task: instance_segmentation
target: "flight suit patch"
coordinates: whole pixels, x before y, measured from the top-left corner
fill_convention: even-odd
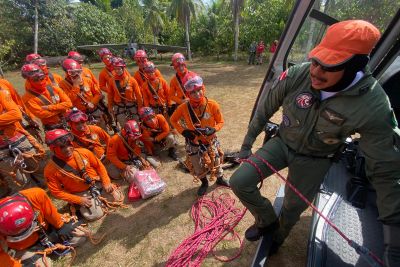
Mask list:
[[[91,134],[91,138],[92,140],[96,140],[98,136],[96,135],[98,134]]]
[[[333,123],[334,124],[339,126],[343,125],[343,124],[346,120],[346,118],[345,118],[340,114],[339,113],[328,108],[326,108],[322,111],[321,116],[328,121]]]
[[[285,127],[289,127],[290,125],[290,120],[288,116],[284,114],[282,116],[282,123]]]
[[[207,112],[205,112],[203,116],[204,120],[205,118],[206,120],[211,118],[211,114]]]
[[[314,97],[311,93],[307,93],[301,93],[297,95],[295,99],[297,108],[306,109],[312,106],[314,102]]]

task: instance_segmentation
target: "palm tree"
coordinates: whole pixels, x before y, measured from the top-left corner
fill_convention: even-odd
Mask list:
[[[244,0],[231,0],[231,4],[232,12],[234,27],[234,61],[237,61],[238,48],[239,44],[239,33],[240,17],[240,13],[244,4]]]
[[[169,12],[172,16],[176,18],[181,25],[184,25],[185,29],[185,38],[187,49],[188,55],[188,59],[191,60],[190,39],[190,33],[189,35],[190,27],[190,21],[192,17],[196,19],[196,7],[200,6],[203,4],[197,0],[172,0],[170,5]]]
[[[164,27],[164,22],[162,17],[163,11],[160,7],[160,4],[156,1],[158,0],[144,0],[143,2],[146,15],[144,22],[146,26],[147,25],[151,28],[153,35],[153,43],[156,44],[157,42],[157,37],[163,29]]]

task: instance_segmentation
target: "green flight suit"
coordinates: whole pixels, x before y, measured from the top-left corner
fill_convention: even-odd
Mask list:
[[[279,131],[279,136],[270,139],[255,153],[267,160],[278,170],[289,167],[288,179],[312,202],[331,164],[331,157],[341,149],[346,138],[356,132],[361,135],[359,146],[365,156],[367,177],[377,192],[377,203],[380,219],[385,224],[400,226],[400,132],[388,99],[382,88],[367,69],[360,80],[345,90],[339,92],[334,96],[321,101],[320,91],[312,89],[309,71],[311,63],[305,63],[290,68],[280,76],[271,89],[263,97],[254,117],[250,123],[241,149],[251,151],[252,145],[273,114],[282,106],[283,116]],[[264,227],[277,220],[270,201],[262,196],[257,187],[260,178],[256,169],[250,163],[243,163],[230,179],[230,185],[233,191],[254,216],[259,227]],[[282,243],[307,205],[286,186],[284,203],[281,218],[281,226],[274,240]],[[272,174],[271,170],[255,157],[251,155],[250,160],[257,164],[263,174],[263,178]]]

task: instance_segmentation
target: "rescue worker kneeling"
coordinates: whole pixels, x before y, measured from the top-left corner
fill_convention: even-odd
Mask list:
[[[80,246],[86,239],[79,223],[69,222],[59,213],[44,190],[39,188],[31,188],[22,191],[12,196],[4,198],[0,200],[0,241],[1,245],[0,252],[0,262],[1,266],[49,266],[50,261],[48,258],[44,259],[38,252],[42,252],[46,249],[50,249],[57,245],[61,244],[65,248]],[[63,251],[57,249],[57,252],[63,255]],[[69,252],[64,249],[64,253]]]
[[[228,182],[223,177],[223,170],[221,166],[223,155],[219,142],[215,133],[221,129],[224,123],[223,117],[220,111],[219,105],[216,101],[206,98],[204,94],[204,87],[202,78],[193,72],[189,72],[182,81],[189,101],[181,104],[178,107],[171,117],[171,124],[185,137],[187,157],[186,164],[196,181],[201,180],[201,185],[197,193],[200,197],[206,193],[208,186],[207,174],[210,172],[210,180],[212,181],[217,177],[216,183],[225,186],[229,186]]]
[[[45,141],[54,155],[45,167],[44,174],[51,194],[55,197],[66,201],[71,204],[75,204],[80,206],[80,212],[83,217],[90,221],[96,220],[102,217],[106,208],[103,206],[103,202],[122,203],[123,199],[123,195],[117,187],[111,183],[110,179],[104,166],[98,158],[89,150],[82,148],[74,148],[72,143],[73,135],[68,131],[61,129],[56,129],[46,133]]]
[[[168,156],[174,160],[178,160],[178,155],[177,157],[176,150],[177,142],[174,135],[171,131],[167,121],[162,114],[155,114],[152,108],[148,107],[142,107],[139,111],[139,115],[142,122],[141,127],[144,141],[144,145],[150,155],[158,154],[164,150],[168,150]]]
[[[137,171],[151,168],[151,164],[155,168],[159,167],[162,164],[157,160],[150,156],[146,156],[144,152],[144,142],[139,124],[134,120],[129,120],[124,126],[120,133],[118,133],[111,137],[107,149],[107,159],[113,164],[110,169],[109,174],[112,179],[118,179],[121,177],[125,179],[129,183],[133,183],[133,178],[136,172]]]
[[[44,149],[33,136],[32,136],[22,127],[20,123],[22,116],[20,109],[15,102],[12,101],[10,95],[0,90],[0,183],[0,197],[7,195],[11,191],[4,177],[9,176],[14,179],[15,182],[21,186],[25,185],[29,181],[28,176],[30,172],[38,178],[43,178],[43,170],[44,166],[40,164],[45,155],[45,151]]]

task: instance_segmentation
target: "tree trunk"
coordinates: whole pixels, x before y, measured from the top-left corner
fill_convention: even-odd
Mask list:
[[[33,52],[37,54],[38,52],[38,8],[39,0],[35,0],[35,8],[34,13],[35,11],[34,20],[34,43]]]
[[[189,29],[190,25],[190,19],[189,15],[186,15],[185,18],[185,35],[186,43],[188,58],[189,61],[192,60],[191,54],[190,43]]]
[[[155,33],[153,33],[153,44],[156,45],[157,43],[157,34]],[[154,53],[156,60],[157,58],[158,53],[157,55],[157,49],[154,49]]]
[[[236,62],[238,58],[238,54],[239,36],[239,12],[236,12],[234,20],[234,61]]]

